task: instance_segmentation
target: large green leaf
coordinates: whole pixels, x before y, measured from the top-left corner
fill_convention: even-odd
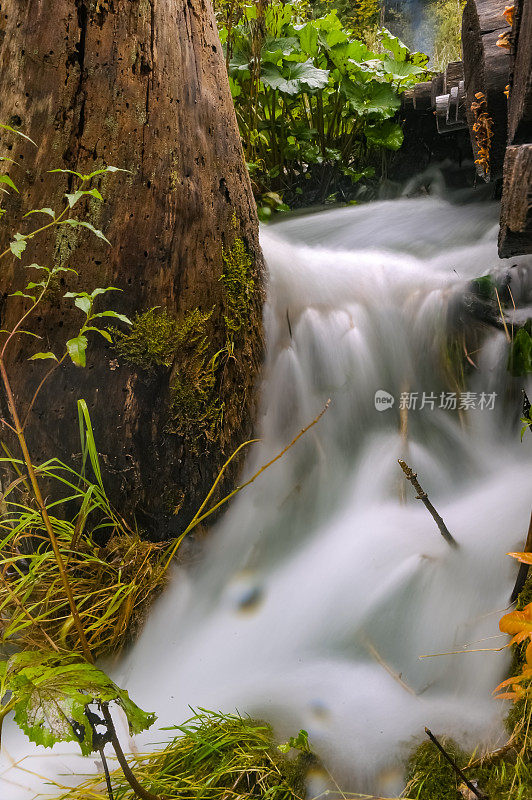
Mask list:
[[[284,56],[285,57],[294,53],[298,47],[299,42],[296,37],[273,38],[269,37],[265,41],[261,53],[261,60],[276,63]]]
[[[289,95],[294,95],[304,91],[311,91],[324,88],[328,84],[329,70],[317,69],[313,64],[311,59],[302,63],[293,63],[285,64],[282,69],[270,63],[264,64],[261,73],[261,79],[264,85]]]
[[[418,76],[425,72],[424,68],[409,62],[410,61],[399,61],[394,59],[384,58],[383,65],[385,70],[392,79],[401,80],[407,77]]]
[[[403,132],[400,125],[390,120],[385,120],[384,122],[373,126],[367,125],[364,132],[367,140],[370,145],[378,147],[384,147],[393,150],[398,150],[401,146],[403,142]]]
[[[356,40],[352,40],[344,43],[340,43],[330,48],[329,55],[330,59],[341,72],[350,72],[357,71],[362,65],[361,63],[373,55],[364,44]]]
[[[379,38],[384,48],[392,54],[397,61],[404,61],[409,56],[410,52],[408,47],[397,37],[390,33],[386,28],[382,28],[379,32]]]
[[[401,102],[393,88],[388,84],[375,81],[369,81],[365,83],[357,83],[345,79],[342,83],[342,91],[349,100],[353,110],[362,115],[378,114],[382,118],[392,116],[400,106]]]
[[[31,741],[49,748],[60,741],[74,741],[78,743],[84,756],[93,752],[93,730],[87,715],[87,707],[91,704],[115,702],[122,707],[127,717],[130,733],[135,734],[151,726],[155,720],[155,715],[144,712],[129,698],[128,692],[119,688],[104,672],[89,664],[76,654],[61,654],[51,651],[26,652],[11,656],[5,665],[0,665],[0,680],[2,684],[2,693],[11,692],[14,703],[15,721]]]
[[[304,53],[313,58],[317,56],[319,51],[318,42],[318,31],[316,27],[312,22],[308,22],[299,29],[299,38],[301,47]]]

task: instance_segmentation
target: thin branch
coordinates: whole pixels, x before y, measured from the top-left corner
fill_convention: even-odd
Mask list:
[[[464,782],[473,794],[480,800],[487,800],[487,796],[478,789],[466,776],[449,753],[445,750],[441,744],[428,728],[425,726],[425,732],[451,766],[456,773]]]
[[[449,545],[456,548],[458,544],[447,528],[443,520],[430,501],[427,494],[422,488],[417,479],[417,474],[408,466],[404,460],[398,458],[398,462],[402,469],[406,477],[417,491],[416,499],[420,499],[423,503],[435,521],[441,534]]]

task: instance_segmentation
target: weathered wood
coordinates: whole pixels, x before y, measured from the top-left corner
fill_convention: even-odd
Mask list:
[[[466,100],[466,112],[475,159],[479,157],[478,141],[473,128],[476,122],[473,105],[477,100],[476,95],[481,95],[486,101],[488,115],[492,122],[493,132],[489,149],[489,172],[485,172],[480,164],[477,172],[487,180],[499,177],[502,173],[507,137],[507,101],[504,91],[509,79],[510,59],[508,51],[496,46],[500,34],[510,30],[503,14],[505,7],[505,0],[467,0],[462,21],[462,47],[464,66]]]
[[[1,135],[13,158],[29,171],[16,173],[24,193],[7,201],[0,242],[2,250],[13,230],[31,231],[33,219],[21,220],[28,208],[61,207],[72,182],[64,175],[46,175],[46,170],[60,166],[87,173],[107,163],[132,171],[95,180],[108,197],[102,206],[89,206],[89,221],[105,231],[113,246],[71,229],[29,243],[26,262],[49,264],[53,258],[80,271],[79,282],[69,279],[63,290],[114,285],[125,291],[113,298],[114,307],[131,316],[159,305],[180,320],[188,310],[212,311],[206,330],[208,358],[217,354],[214,394],[220,406],[219,425],[209,442],[201,427],[202,404],[197,405],[198,427],[185,424],[173,392],[182,374],[184,352],[170,352],[171,367],[158,369],[150,378],[98,337],[92,344],[86,371],[66,364],[57,370],[38,398],[26,432],[36,462],[55,455],[69,462],[80,449],[75,402],[81,396],[89,405],[111,502],[130,518],[135,514],[140,527],[168,535],[182,528],[229,453],[246,438],[250,430],[256,378],[262,355],[261,318],[261,262],[255,206],[244,160],[213,10],[209,0],[47,0],[0,0],[0,121],[15,125],[40,144],[37,151],[20,137]],[[221,278],[235,242],[250,264],[245,291],[249,291],[250,307],[233,337],[234,355],[226,351],[228,301]],[[60,298],[50,298],[32,329],[43,338],[40,348],[60,352],[81,321],[78,309],[68,310]],[[40,362],[29,362],[30,339],[19,337],[8,361],[16,396],[23,409],[44,372]],[[6,296],[21,285],[19,262],[10,257],[3,260],[0,275],[0,328],[10,327],[20,314],[22,300]],[[197,396],[190,384],[192,407]]]
[[[432,81],[418,83],[415,87],[413,94],[413,103],[415,110],[422,111],[428,110],[431,106],[431,101]]]
[[[532,3],[519,0],[516,4],[516,10],[513,28],[513,35],[514,43],[512,57],[512,68],[508,123],[508,144],[516,144],[530,142],[532,138]]]
[[[504,164],[504,175],[503,192],[501,206],[501,224],[499,236],[499,256],[506,257],[532,252],[532,144],[523,144],[508,147]]]

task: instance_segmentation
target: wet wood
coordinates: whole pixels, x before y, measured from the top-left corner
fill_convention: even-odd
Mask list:
[[[532,144],[512,145],[507,148],[504,166],[504,175],[503,192],[501,204],[501,223],[499,237],[499,256],[506,257],[532,252]]]
[[[516,3],[516,10],[513,28],[512,73],[510,84],[510,93],[508,131],[508,144],[518,144],[532,141],[532,3],[521,0]]]
[[[478,167],[478,174],[487,180],[501,177],[507,140],[507,100],[504,91],[509,79],[510,57],[508,51],[497,46],[497,42],[501,33],[510,31],[503,14],[505,7],[505,0],[467,0],[462,21],[462,47],[464,67],[466,101],[466,112],[475,159],[479,154],[477,138],[473,129],[476,119],[472,106],[478,93],[486,99],[487,112],[493,123],[493,134],[489,150],[489,172],[485,173],[481,166]]]
[[[88,207],[89,221],[105,231],[112,247],[89,235],[51,235],[28,246],[28,262],[50,263],[53,258],[80,271],[79,284],[69,279],[35,322],[33,331],[43,337],[40,349],[61,351],[81,320],[78,310],[68,311],[59,296],[68,289],[115,285],[124,291],[113,298],[114,307],[130,316],[159,305],[178,317],[191,309],[213,310],[208,332],[209,354],[223,349],[225,342],[222,247],[228,252],[238,237],[251,255],[254,290],[250,317],[234,339],[235,351],[217,375],[216,393],[224,407],[223,423],[214,441],[169,433],[170,387],[176,371],[162,371],[150,379],[126,362],[102,339],[93,341],[86,371],[67,364],[57,371],[38,399],[26,432],[36,461],[55,456],[80,465],[76,402],[81,396],[89,405],[111,501],[132,520],[134,514],[141,529],[167,536],[183,528],[228,454],[249,435],[253,413],[255,385],[262,354],[261,316],[262,274],[255,205],[243,156],[212,6],[204,0],[55,0],[44,3],[37,0],[0,0],[0,121],[17,127],[39,143],[38,151],[21,138],[2,135],[3,148],[21,166],[17,176],[23,192],[6,203],[10,219],[20,220],[28,208],[61,207],[73,181],[63,175],[45,175],[46,169],[65,167],[87,173],[107,163],[132,171],[95,180],[107,198],[102,207]],[[33,346],[22,336],[11,354],[9,365],[18,402],[23,408],[44,372],[38,362],[27,362]],[[0,276],[0,327],[10,326],[20,316],[21,302],[6,297],[21,282],[19,261],[5,258]],[[9,237],[4,223],[0,243],[3,250]],[[27,220],[14,223],[22,232],[31,229]]]

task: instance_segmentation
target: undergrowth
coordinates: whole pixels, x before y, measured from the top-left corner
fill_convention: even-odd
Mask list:
[[[307,753],[300,753],[292,757],[285,756],[276,745],[271,727],[265,723],[236,715],[216,713],[203,710],[182,725],[171,729],[176,736],[163,748],[152,753],[131,756],[130,763],[144,786],[152,793],[168,800],[225,800],[253,798],[266,798],[270,800],[298,800],[304,797],[304,783],[306,770],[313,757]],[[108,800],[107,790],[101,776],[97,776],[62,795],[60,800]],[[115,800],[131,800],[135,797],[119,769],[110,773]]]
[[[491,800],[532,800],[532,679],[523,687],[524,693],[511,707],[505,720],[505,727],[509,737],[507,744],[498,750],[480,756],[476,753],[469,754],[462,750],[450,739],[441,738],[443,746],[470,780]],[[472,797],[463,786],[465,794],[460,792],[461,780],[433,743],[428,740],[419,745],[409,759],[407,770],[407,784],[404,795],[415,800],[461,800],[465,797]],[[512,646],[513,659],[509,675],[514,676],[520,673],[525,663],[526,642]],[[532,576],[529,576],[517,600],[516,611],[522,611],[532,600]]]

